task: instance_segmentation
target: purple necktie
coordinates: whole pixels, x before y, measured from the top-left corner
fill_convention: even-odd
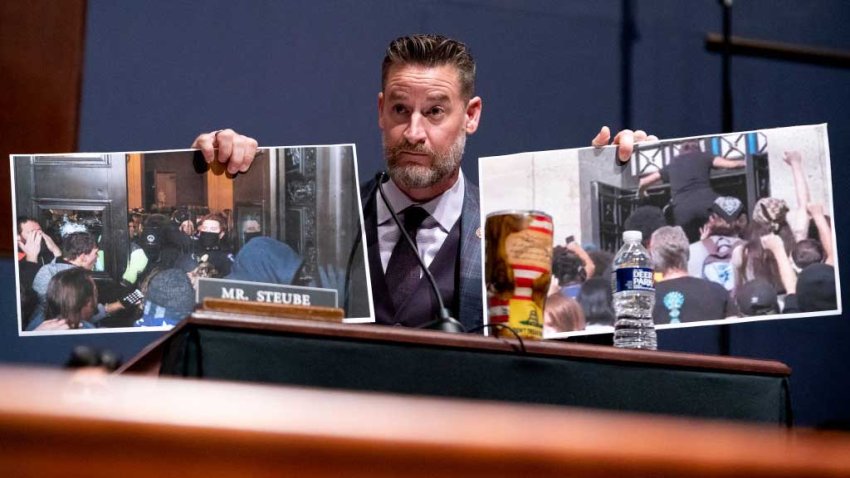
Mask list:
[[[417,250],[409,245],[402,235],[394,248],[387,267],[385,278],[395,309],[398,310],[414,290],[420,279],[420,269]],[[405,230],[416,243],[416,233],[422,223],[429,215],[424,209],[418,206],[411,206],[403,211],[403,221]]]

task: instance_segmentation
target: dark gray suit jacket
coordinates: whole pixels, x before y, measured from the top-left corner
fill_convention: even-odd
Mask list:
[[[460,250],[458,267],[459,281],[459,290],[455,291],[458,298],[458,319],[467,330],[480,326],[483,322],[481,247],[482,240],[479,236],[480,222],[480,201],[478,188],[465,178],[465,191],[462,211],[460,219]],[[363,206],[364,224],[365,228],[376,228],[376,202],[378,191],[376,178],[361,186],[361,197]],[[376,278],[383,280],[383,271],[372,266],[370,270],[373,285],[377,282]],[[367,231],[367,238],[371,234]]]

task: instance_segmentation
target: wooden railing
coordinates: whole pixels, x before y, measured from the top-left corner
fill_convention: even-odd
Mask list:
[[[30,476],[140,477],[159,476],[201,477],[254,476],[440,477],[551,476],[631,477],[635,476],[730,477],[823,477],[850,476],[850,436],[647,416],[593,412],[560,407],[533,406],[412,397],[174,379],[161,379],[0,367],[0,475],[7,477]]]

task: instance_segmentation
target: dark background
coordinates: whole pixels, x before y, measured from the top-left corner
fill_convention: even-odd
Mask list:
[[[597,0],[593,1],[515,0],[234,1],[230,0],[120,2],[89,0],[86,11],[77,147],[80,151],[152,150],[188,147],[197,133],[227,127],[252,135],[264,146],[356,142],[361,179],[381,168],[380,139],[376,122],[381,60],[387,43],[397,36],[417,32],[439,32],[468,42],[478,63],[477,93],[485,100],[480,130],[468,141],[464,172],[477,182],[477,157],[526,151],[586,146],[603,123],[615,129],[637,126],[665,138],[721,132],[721,56],[706,49],[705,34],[721,31],[721,6],[717,0]],[[850,199],[844,184],[850,172],[844,158],[850,151],[850,69],[842,65],[815,65],[797,61],[736,56],[732,61],[735,131],[828,122],[833,175],[840,268],[845,269],[847,220],[841,209]],[[734,355],[781,360],[792,367],[792,398],[797,425],[811,426],[850,420],[849,347],[842,345],[850,333],[850,322],[842,316],[729,325],[729,350]],[[845,0],[739,0],[734,3],[733,32],[738,36],[850,52],[850,7]],[[157,337],[157,333],[107,334],[79,337],[16,337],[13,266],[10,258],[0,261],[2,281],[0,343],[0,361],[60,364],[76,342],[111,348],[128,358]],[[719,327],[702,327],[660,332],[660,349],[715,353],[720,352]],[[48,29],[37,29],[33,35],[49,35]]]

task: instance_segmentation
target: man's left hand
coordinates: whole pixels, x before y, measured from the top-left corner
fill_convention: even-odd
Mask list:
[[[618,146],[618,150],[617,155],[620,162],[624,163],[628,162],[633,152],[635,143],[646,141],[659,141],[656,135],[648,135],[644,130],[636,130],[634,131],[627,129],[622,130],[616,134],[612,140],[609,126],[603,126],[591,143],[595,147],[600,148],[610,144]]]
[[[50,252],[57,258],[62,256],[62,251],[53,240],[49,234],[42,234],[42,239]]]

